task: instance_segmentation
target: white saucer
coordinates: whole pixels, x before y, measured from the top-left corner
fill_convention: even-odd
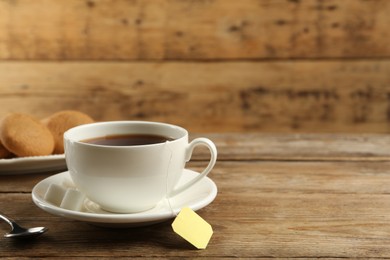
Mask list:
[[[32,198],[35,204],[40,208],[49,213],[60,216],[81,221],[92,223],[97,225],[113,227],[130,227],[148,225],[155,223],[164,221],[174,217],[178,214],[182,207],[187,206],[194,210],[198,210],[210,204],[215,198],[217,194],[217,187],[213,181],[207,177],[204,178],[187,190],[169,199],[169,204],[167,199],[162,200],[154,208],[144,212],[128,214],[118,214],[105,211],[92,201],[85,199],[83,207],[80,211],[69,210],[62,208],[58,205],[55,205],[45,200],[45,194],[51,184],[55,184],[69,188],[69,184],[72,185],[69,172],[64,172],[49,177],[38,183],[32,190]],[[200,174],[191,170],[185,169],[179,183],[185,183]]]

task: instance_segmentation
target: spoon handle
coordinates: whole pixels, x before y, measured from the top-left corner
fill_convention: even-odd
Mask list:
[[[12,219],[8,217],[3,213],[0,211],[0,218],[6,222],[12,227],[14,226],[15,221]]]

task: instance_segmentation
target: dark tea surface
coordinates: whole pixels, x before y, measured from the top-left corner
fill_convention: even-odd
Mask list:
[[[99,145],[114,146],[126,146],[147,145],[152,144],[163,143],[167,141],[172,141],[173,139],[169,137],[157,135],[137,134],[128,134],[124,135],[111,135],[83,140],[81,142]]]

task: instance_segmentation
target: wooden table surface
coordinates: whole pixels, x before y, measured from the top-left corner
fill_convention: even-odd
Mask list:
[[[150,226],[126,229],[113,229],[97,227],[89,224],[48,214],[34,205],[31,198],[31,190],[36,183],[52,174],[29,174],[17,176],[0,176],[0,209],[16,219],[24,226],[44,225],[50,228],[48,232],[34,240],[16,241],[0,237],[0,256],[19,259],[23,257],[52,258],[108,258],[118,257],[141,258],[210,258],[269,258],[274,257],[289,258],[390,258],[390,136],[382,135],[286,134],[209,134],[205,136],[215,141],[219,151],[218,161],[210,176],[218,186],[218,195],[214,202],[197,212],[213,226],[214,234],[206,250],[197,250],[175,234],[171,228],[171,220]],[[205,165],[206,151],[200,150],[188,167],[199,170]],[[5,224],[0,227],[1,232],[7,232],[9,227]]]

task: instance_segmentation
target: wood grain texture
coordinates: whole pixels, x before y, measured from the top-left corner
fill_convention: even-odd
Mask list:
[[[191,132],[268,131],[286,132],[290,131],[335,132],[368,132],[381,133],[389,131],[390,109],[390,62],[386,61],[286,61],[282,62],[228,62],[192,63],[170,62],[166,63],[98,62],[10,62],[0,63],[0,90],[1,116],[14,111],[31,113],[41,118],[62,109],[77,109],[89,114],[97,120],[139,119],[169,122],[187,127]]]
[[[386,134],[282,134],[246,133],[237,134],[225,133],[210,133],[206,134],[191,134],[190,139],[198,137],[206,137],[212,140],[216,145],[218,149],[218,161],[225,161],[255,160],[265,161],[368,161],[372,162],[381,161],[390,161],[390,137]],[[198,147],[194,153],[193,158],[198,161],[210,159],[209,151],[206,148]]]
[[[387,0],[366,1],[362,0],[325,1],[307,0],[294,1],[290,0],[245,0],[241,1],[229,0],[139,0],[69,0],[65,1],[35,0],[1,0],[0,5],[0,59],[7,60],[169,60],[205,60],[291,58],[324,58],[389,57],[390,53],[388,28],[390,5]]]
[[[387,195],[351,195],[345,194],[337,195],[317,193],[312,194],[280,193],[269,193],[235,194],[231,191],[220,194],[216,201],[208,207],[198,212],[213,225],[214,233],[207,250],[197,251],[172,232],[170,221],[149,227],[129,229],[107,229],[50,215],[33,206],[28,195],[1,195],[2,205],[10,214],[18,216],[18,220],[25,225],[39,225],[44,222],[49,229],[47,234],[32,242],[15,241],[2,239],[1,257],[36,257],[41,259],[54,257],[63,258],[82,257],[86,259],[96,259],[96,257],[159,258],[211,259],[220,258],[261,258],[274,257],[295,258],[299,257],[316,258],[363,258],[377,257],[384,258],[390,256],[388,233],[390,230],[388,226],[390,202]],[[29,250],[16,250],[21,248],[28,248]],[[17,208],[8,206],[18,204]]]
[[[51,215],[34,206],[29,192],[35,184],[49,174],[10,176],[0,176],[0,208],[26,226],[35,226],[44,223],[50,231],[34,241],[16,241],[1,239],[0,256],[4,258],[27,259],[75,258],[92,259],[129,258],[133,259],[150,258],[208,259],[281,258],[314,258],[351,259],[390,258],[389,222],[390,218],[390,160],[372,161],[372,157],[381,157],[389,152],[382,149],[389,141],[387,135],[304,135],[267,135],[253,134],[248,136],[241,134],[216,134],[208,136],[217,142],[223,151],[227,149],[234,154],[241,154],[240,159],[218,161],[210,176],[218,186],[218,196],[212,204],[197,212],[213,226],[214,233],[207,250],[196,250],[172,232],[169,221],[151,226],[128,229],[107,229]],[[289,156],[294,153],[306,155],[311,147],[314,154],[336,159],[342,150],[346,154],[362,156],[359,161],[345,159],[338,161],[314,160],[310,161],[294,160]],[[254,150],[255,155],[267,146],[278,154],[279,161],[265,160],[255,160],[244,151]],[[205,162],[202,158],[190,167],[199,171]],[[6,232],[8,227],[1,225],[0,230]]]
[[[181,125],[193,132],[362,132],[389,133],[390,109],[389,77],[390,66],[389,21],[390,2],[386,0],[330,0],[326,1],[312,0],[110,0],[33,0],[1,0],[0,8],[0,117],[11,111],[28,112],[41,118],[62,109],[78,109],[91,115],[97,120],[136,119],[162,121]]]
[[[63,257],[103,258],[124,257],[203,259],[229,258],[267,258],[271,257],[294,258],[351,258],[390,257],[389,238],[390,205],[389,194],[390,181],[389,162],[260,162],[219,162],[210,176],[218,185],[219,191],[217,199],[209,206],[197,212],[213,225],[214,234],[207,250],[196,251],[172,232],[169,221],[153,226],[129,229],[107,229],[51,215],[34,206],[28,193],[8,192],[0,194],[0,208],[15,217],[24,225],[39,225],[43,222],[50,229],[48,233],[33,242],[18,242],[2,239],[1,257],[36,257],[40,258]],[[15,179],[9,178],[1,187],[20,184],[20,177]],[[35,180],[39,181],[43,176],[38,175]],[[30,250],[21,251],[22,247]]]

